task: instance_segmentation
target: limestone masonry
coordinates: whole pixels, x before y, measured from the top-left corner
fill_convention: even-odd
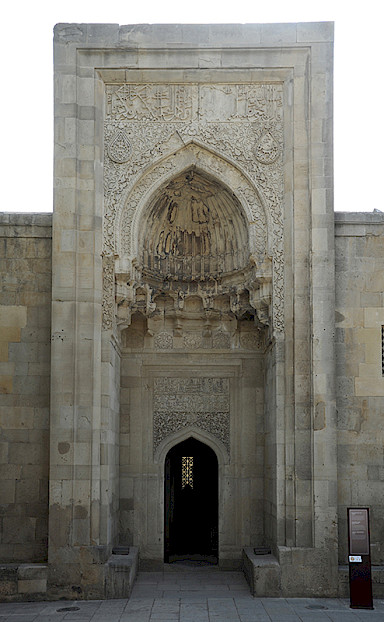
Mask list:
[[[384,596],[384,215],[367,204],[367,213],[333,213],[333,23],[174,25],[59,24],[55,28],[55,136],[54,213],[50,214],[1,214],[0,385],[0,597],[8,600],[74,598],[94,599],[129,596],[138,567],[154,571],[183,558],[245,571],[253,594],[269,596],[346,596],[348,588],[348,507],[370,507],[374,595]]]

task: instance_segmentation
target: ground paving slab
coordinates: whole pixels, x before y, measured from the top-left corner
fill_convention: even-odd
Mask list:
[[[243,574],[239,572],[222,572],[214,568],[203,569],[190,567],[180,564],[162,572],[140,572],[130,598],[98,601],[73,601],[0,603],[0,622],[196,622],[384,622],[384,599],[374,600],[374,610],[350,610],[348,599],[307,598],[252,598]]]

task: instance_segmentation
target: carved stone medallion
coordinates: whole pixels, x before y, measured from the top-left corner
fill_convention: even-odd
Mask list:
[[[218,331],[213,334],[213,348],[216,349],[225,349],[230,348],[230,336],[229,334],[224,332],[225,331]]]
[[[261,345],[259,333],[251,332],[245,332],[240,335],[240,343],[241,347],[245,349],[256,350],[260,349]]]
[[[188,332],[184,334],[183,338],[183,342],[184,348],[189,349],[200,349],[202,346],[202,336],[200,333],[194,332]]]
[[[108,153],[110,158],[115,162],[121,164],[127,162],[130,158],[132,149],[131,144],[126,133],[122,131],[118,131],[113,137],[109,143],[108,148]]]
[[[166,332],[160,332],[155,336],[154,341],[155,349],[160,350],[169,350],[173,348],[173,337],[170,333]]]
[[[280,148],[277,142],[269,132],[263,134],[256,146],[255,154],[258,161],[263,164],[271,164],[276,161],[278,157],[280,152]]]

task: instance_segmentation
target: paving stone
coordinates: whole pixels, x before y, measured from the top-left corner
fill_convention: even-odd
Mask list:
[[[201,587],[197,590],[197,580],[193,572],[189,574],[194,590],[180,589],[180,581],[184,587],[189,585],[185,575],[181,578],[176,575],[170,580],[165,577],[166,573],[157,573],[156,580],[140,573],[134,592],[139,593],[142,588],[146,591],[145,597],[137,596],[133,593],[130,599],[119,599],[104,601],[64,601],[24,603],[0,603],[0,622],[90,622],[268,622],[364,622],[368,621],[379,622],[384,621],[384,600],[375,600],[375,611],[351,610],[347,599],[306,599],[254,598],[242,588],[242,575],[215,576],[209,575],[209,584],[202,575],[198,578]],[[57,609],[78,606],[79,611],[59,613]],[[241,590],[236,592],[227,581],[238,581],[236,588]],[[323,610],[309,610],[310,606],[323,606],[328,608]],[[166,589],[158,589],[159,585]]]
[[[363,622],[367,621],[382,622],[384,618],[384,602],[376,601],[374,611],[350,610],[348,602],[337,599],[326,599],[328,609],[321,611],[307,609],[308,606],[324,604],[324,600],[312,599],[268,599],[265,603],[268,607],[268,613],[264,606],[263,599],[250,598],[249,602],[241,599],[213,598],[205,598],[194,592],[194,600],[189,601],[187,597],[178,598],[177,602],[168,597],[168,592],[163,592],[164,596],[150,599],[122,599],[114,601],[71,602],[60,601],[52,603],[8,603],[0,604],[0,622],[71,622],[199,622]],[[65,607],[80,606],[79,612],[58,613],[57,609]]]
[[[302,622],[329,622],[330,620],[329,616],[325,613],[321,613],[311,612],[307,611],[306,613],[300,613],[299,618]]]
[[[149,622],[150,620],[150,614],[139,613],[133,614],[135,613],[123,613],[121,617],[119,618],[119,622]],[[96,622],[105,622],[105,618],[103,618]],[[92,622],[95,622],[95,618],[92,618]]]
[[[151,622],[155,622],[156,620],[167,621],[169,620],[170,622],[175,620],[178,621],[179,619],[179,614],[165,613],[151,613],[150,618]]]
[[[180,602],[185,603],[201,603],[206,604],[207,602],[207,595],[199,592],[191,592],[193,593],[185,592],[179,592]]]
[[[336,612],[328,611],[327,614],[329,618],[333,622],[358,622],[359,618],[352,610],[348,611],[341,611],[341,610]]]

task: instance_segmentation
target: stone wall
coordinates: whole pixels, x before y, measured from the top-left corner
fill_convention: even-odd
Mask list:
[[[51,214],[2,214],[0,218],[1,287],[0,292],[0,395],[0,557],[2,562],[41,562],[47,558],[48,518],[48,497],[50,345],[51,276]]]
[[[384,389],[382,328],[384,321],[384,213],[336,213],[336,337],[337,371],[338,459],[339,545],[339,563],[347,564],[347,508],[353,506],[370,507],[371,541],[372,564],[384,564],[384,468],[383,464],[384,430],[383,424],[384,406]]]

